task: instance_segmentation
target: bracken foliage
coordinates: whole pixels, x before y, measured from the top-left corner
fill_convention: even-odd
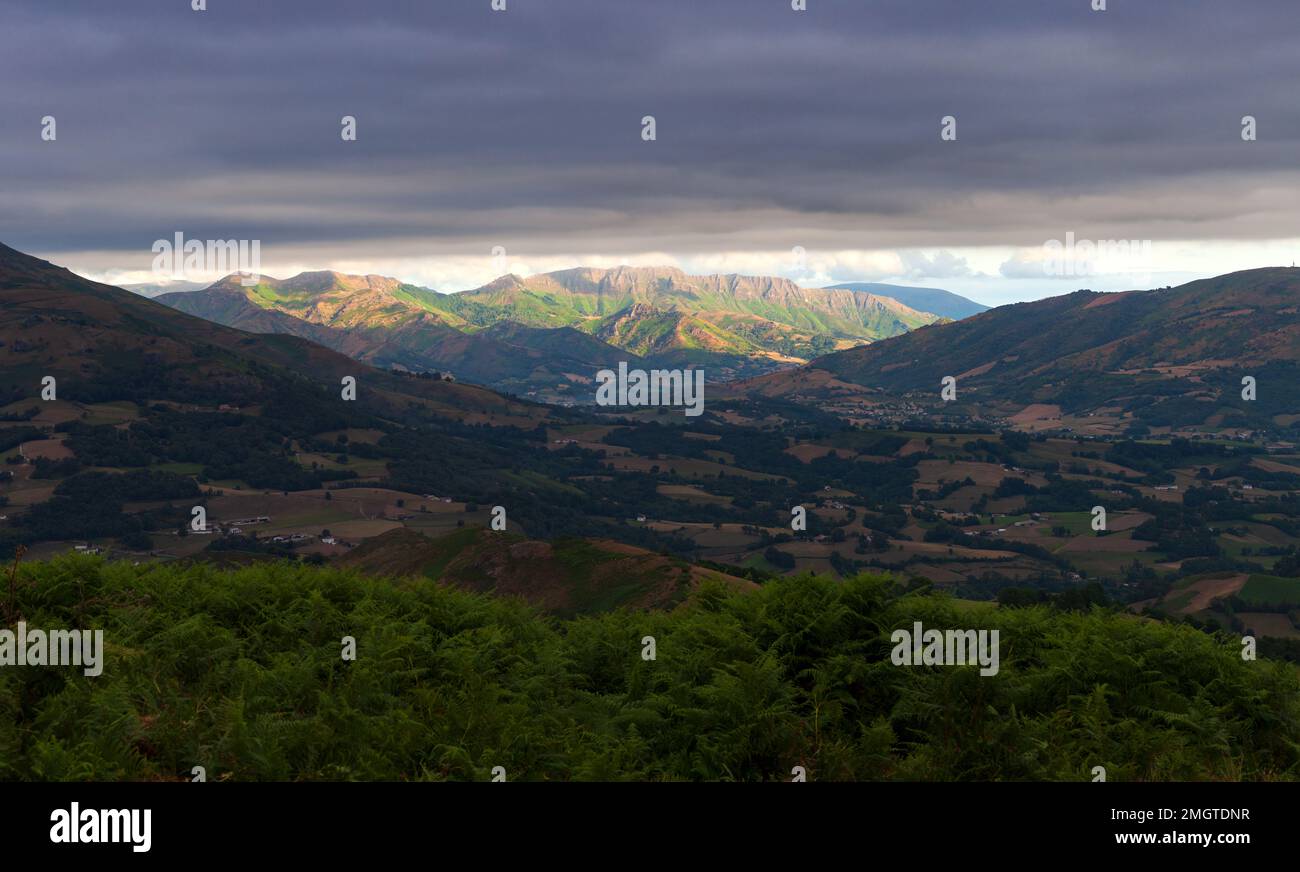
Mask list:
[[[207,566],[131,566],[78,556],[21,568],[17,609],[30,628],[91,628],[105,631],[104,674],[88,678],[76,667],[0,667],[0,780],[186,780],[193,765],[206,766],[209,780],[485,780],[501,765],[511,780],[782,780],[803,765],[811,780],[1089,780],[1093,766],[1106,766],[1109,780],[1295,779],[1300,761],[1300,680],[1290,664],[1242,660],[1237,640],[1106,611],[977,607],[928,593],[904,593],[888,578],[861,576],[844,582],[816,577],[777,579],[748,594],[707,586],[672,613],[618,612],[560,622],[518,602],[452,590],[427,581],[394,581],[279,562],[226,571]],[[981,678],[976,667],[902,667],[891,664],[889,634],[920,619],[927,628],[999,629],[1001,672]],[[340,657],[342,636],[356,637],[358,658],[350,663]],[[656,637],[657,660],[642,660],[642,637]]]

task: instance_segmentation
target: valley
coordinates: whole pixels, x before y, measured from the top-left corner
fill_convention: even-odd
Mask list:
[[[554,755],[543,759],[521,748],[503,758],[527,778],[661,778],[776,777],[797,758],[827,779],[951,778],[969,754],[906,713],[957,694],[961,673],[929,670],[903,687],[878,627],[970,621],[1013,640],[994,681],[1041,688],[1018,719],[1018,764],[997,763],[988,776],[1077,780],[1100,751],[1085,740],[1046,754],[1031,751],[1062,716],[1056,661],[1106,682],[1122,681],[1122,665],[1103,665],[1090,649],[1200,652],[1165,664],[1174,695],[1200,693],[1202,664],[1214,662],[1272,712],[1300,669],[1300,416],[1281,414],[1282,399],[1232,415],[1224,398],[1210,416],[1152,418],[1147,405],[1093,392],[1094,405],[1047,396],[1033,366],[1007,402],[966,402],[965,392],[991,394],[970,360],[947,356],[934,366],[961,368],[956,404],[939,405],[922,387],[929,376],[894,366],[914,345],[958,351],[971,322],[1006,317],[999,309],[830,355],[798,369],[707,386],[698,417],[681,408],[539,404],[392,362],[386,367],[318,343],[319,331],[350,331],[234,300],[232,321],[258,333],[212,323],[0,247],[0,552],[16,582],[10,610],[55,625],[89,615],[107,630],[111,683],[42,693],[45,708],[83,694],[101,712],[150,685],[141,664],[173,659],[162,710],[145,701],[123,714],[130,737],[71,730],[77,749],[54,758],[33,749],[16,758],[20,777],[59,776],[71,770],[169,780],[189,757],[176,737],[202,736],[202,758],[228,777],[334,779],[341,773],[437,780],[479,778],[502,736],[546,718]],[[305,735],[335,721],[332,697],[290,664],[311,661],[313,675],[336,675],[339,632],[360,638],[364,663],[327,680],[373,699],[370,719],[346,718],[347,729],[386,751],[365,757]],[[1204,752],[1147,756],[1122,752],[1114,771],[1138,780],[1207,773],[1272,778],[1270,766]],[[1126,696],[1109,717],[1168,738],[1180,732]],[[245,730],[262,752],[227,743],[235,685],[250,700]],[[1253,362],[1263,396],[1293,350],[1282,342]],[[1237,654],[1242,637],[1291,671],[1255,673]],[[636,642],[657,638],[668,672],[646,672]],[[953,742],[981,748],[994,720],[975,720]],[[1184,379],[1191,364],[1172,347],[1158,378]],[[252,660],[219,658],[200,673],[183,664],[209,661],[236,638]],[[348,309],[310,294],[301,301],[350,324]],[[759,711],[774,694],[796,706],[773,719]],[[685,699],[708,715],[691,727],[674,701]],[[646,736],[599,713],[603,706],[645,725]],[[543,328],[501,323],[481,330],[511,336]],[[426,317],[393,311],[392,334]],[[543,678],[519,665],[540,658],[557,665]],[[435,665],[429,682],[393,658]],[[402,732],[414,720],[433,725],[425,739]],[[159,620],[187,628],[183,635],[150,628]],[[726,711],[751,738],[735,741]],[[57,385],[57,399],[40,398],[47,377]],[[286,622],[304,627],[302,639],[282,635]],[[302,689],[302,701],[285,700],[286,682]],[[810,729],[807,712],[826,713],[825,725]],[[495,703],[471,690],[488,681]],[[839,693],[842,718],[824,700]],[[356,400],[339,390],[355,379]]]
[[[101,348],[163,348],[171,332],[192,337],[174,360],[154,350],[151,380],[141,389],[122,366],[68,369],[58,402],[16,398],[0,409],[1,544],[11,553],[21,543],[35,559],[85,549],[132,561],[241,561],[285,558],[391,568],[481,589],[485,572],[505,591],[566,609],[578,608],[569,598],[510,580],[510,554],[561,539],[632,548],[642,561],[667,557],[664,572],[709,573],[749,585],[785,574],[887,572],[968,600],[1115,603],[1150,613],[1288,641],[1296,634],[1300,605],[1296,560],[1300,537],[1300,455],[1293,428],[1268,419],[1253,428],[1145,425],[1144,408],[1068,414],[1057,404],[1030,404],[1009,417],[979,415],[986,407],[959,403],[940,416],[927,401],[825,377],[846,367],[833,355],[805,369],[714,388],[698,419],[668,408],[569,409],[510,401],[473,386],[363,366],[338,356],[313,360],[310,374],[278,353],[282,335],[247,337],[101,287],[85,286],[14,253],[30,287],[64,287],[68,295],[5,308],[7,318],[27,324],[22,344],[5,347],[10,392],[26,391],[11,374],[41,370],[40,353],[70,323],[85,337],[88,300],[147,307],[156,325],[143,335],[133,321],[105,317],[95,341]],[[358,373],[363,402],[339,402],[320,372]],[[193,337],[204,333],[240,355],[192,361]],[[463,537],[487,527],[494,505],[508,513],[508,536]],[[213,528],[196,534],[188,528],[191,507],[203,506]],[[1110,514],[1106,531],[1089,529],[1090,511],[1099,504]],[[201,383],[181,382],[182,373],[204,365],[214,367]],[[225,386],[226,370],[248,379],[237,393]],[[791,529],[793,508],[806,510],[806,528]],[[879,347],[925,341],[922,330]],[[467,568],[443,577],[450,559]],[[927,330],[965,330],[965,322]]]

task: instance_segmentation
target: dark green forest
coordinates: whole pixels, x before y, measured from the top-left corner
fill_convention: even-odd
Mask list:
[[[1085,613],[1050,605],[975,607],[878,576],[773,578],[751,593],[706,586],[673,612],[617,612],[570,620],[553,619],[520,602],[461,592],[424,580],[393,581],[281,562],[224,571],[210,565],[131,565],[72,556],[20,567],[6,616],[35,628],[102,628],[106,640],[103,675],[88,678],[76,667],[0,668],[0,780],[187,780],[193,766],[205,766],[209,780],[489,780],[492,767],[504,767],[510,780],[788,780],[794,766],[805,766],[810,780],[1091,780],[1093,766],[1106,766],[1108,780],[1293,780],[1300,772],[1300,682],[1293,664],[1242,660],[1240,640],[1094,607]],[[928,627],[1000,630],[1001,670],[987,678],[974,667],[899,667],[890,662],[890,632],[918,620]],[[357,659],[341,659],[344,636],[355,636]],[[645,636],[656,639],[656,660],[641,658]]]

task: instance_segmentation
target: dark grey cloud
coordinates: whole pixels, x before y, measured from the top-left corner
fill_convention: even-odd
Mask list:
[[[0,240],[42,253],[118,250],[147,253],[150,242],[181,230],[194,237],[262,238],[266,249],[330,243],[352,252],[462,254],[501,244],[531,251],[673,251],[1039,244],[1070,229],[1097,238],[1270,238],[1298,236],[1295,187],[1300,140],[1300,20],[1294,0],[1110,0],[1107,13],[1092,12],[1089,0],[812,0],[806,13],[792,12],[788,0],[508,0],[508,12],[493,13],[488,0],[209,0],[207,13],[191,12],[189,0],[0,2]],[[342,115],[358,117],[359,141],[345,144],[337,135]],[[1242,143],[1239,119],[1249,113],[1259,119],[1259,142]],[[58,142],[40,142],[38,124],[45,114],[57,117]],[[641,142],[639,121],[647,113],[658,119],[658,142]],[[939,119],[957,117],[958,142],[939,142]]]

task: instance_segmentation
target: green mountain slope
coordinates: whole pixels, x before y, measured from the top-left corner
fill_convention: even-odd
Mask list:
[[[302,273],[285,281],[263,276],[255,287],[244,288],[237,277],[231,275],[212,288],[238,290],[257,306],[291,314],[303,320],[332,327],[393,327],[408,323],[422,315],[429,320],[462,327],[464,320],[438,307],[438,293],[382,276],[357,276],[328,271]]]
[[[622,360],[637,361],[637,357],[573,330],[511,329],[506,323],[485,331],[445,308],[445,295],[381,277],[307,272],[284,281],[266,277],[255,287],[245,288],[232,276],[202,291],[162,295],[158,300],[168,306],[228,326],[259,333],[280,333],[301,336],[377,367],[452,373],[459,379],[543,400],[586,402],[595,373]]]

